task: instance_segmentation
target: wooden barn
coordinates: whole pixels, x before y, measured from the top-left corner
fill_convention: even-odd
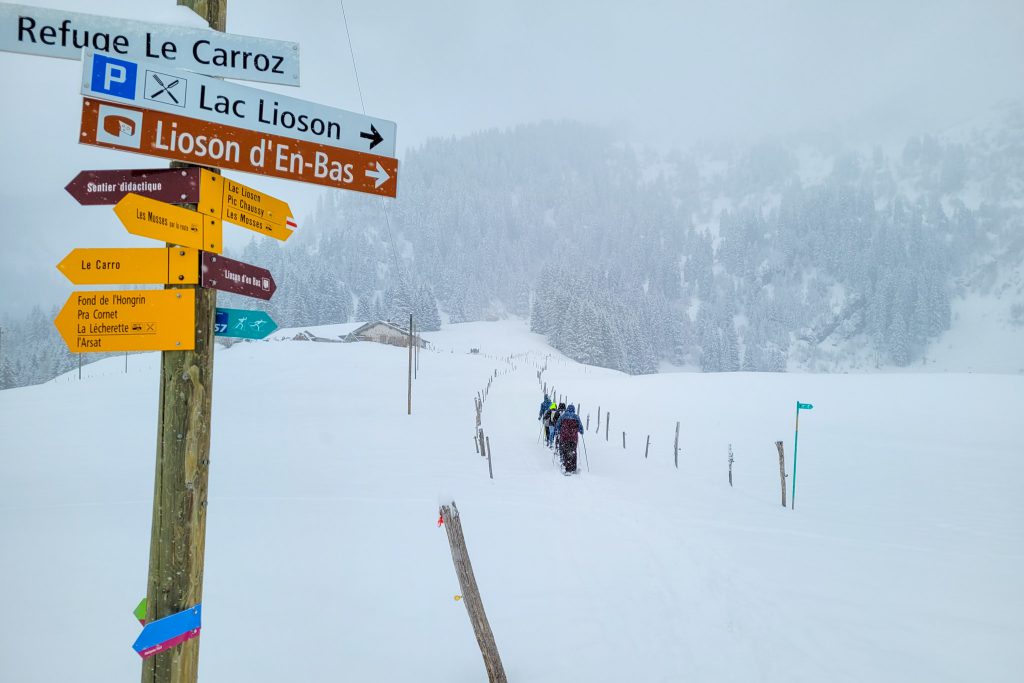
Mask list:
[[[369,341],[407,348],[409,340],[409,333],[408,328],[403,328],[390,322],[382,321],[377,321],[364,324],[344,337],[345,342]],[[413,335],[414,344],[425,349],[428,343],[418,335]]]

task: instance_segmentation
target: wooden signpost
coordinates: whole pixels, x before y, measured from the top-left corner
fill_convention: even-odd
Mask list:
[[[54,322],[60,334],[72,352],[150,351],[157,350],[189,350],[194,348],[195,319],[193,314],[195,303],[195,292],[187,289],[172,290],[77,291],[72,293]]]
[[[128,232],[137,235],[175,244],[217,253],[222,252],[222,224],[220,219],[206,216],[194,210],[165,203],[130,192],[114,206],[114,211]]]
[[[163,248],[80,248],[72,250],[56,267],[74,284],[94,285],[105,284],[195,284],[199,282],[199,253],[196,249],[185,247]]]

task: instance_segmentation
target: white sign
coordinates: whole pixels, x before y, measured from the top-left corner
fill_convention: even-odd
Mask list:
[[[385,157],[394,157],[397,126],[394,122],[279,95],[274,93],[167,67],[160,63],[121,58],[87,49],[83,51],[82,94],[88,97],[136,106],[244,129],[302,140],[330,147],[342,148]]]
[[[84,47],[121,57],[153,60],[169,68],[182,68],[214,76],[295,86],[299,86],[299,49],[297,43],[235,35],[202,29],[150,23],[49,9],[0,3],[0,50],[78,60]]]

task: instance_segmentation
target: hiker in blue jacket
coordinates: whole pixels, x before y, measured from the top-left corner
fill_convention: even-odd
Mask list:
[[[578,435],[584,433],[583,425],[575,411],[575,406],[571,403],[560,416],[554,426],[552,432],[558,440],[558,449],[564,473],[569,474],[576,472],[577,462],[577,451]]]
[[[538,416],[538,421],[542,418],[545,412],[550,408],[551,400],[547,393],[545,392],[543,400],[541,404],[540,409]]]

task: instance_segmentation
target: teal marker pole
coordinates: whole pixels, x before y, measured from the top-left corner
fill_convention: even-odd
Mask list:
[[[798,440],[799,420],[799,414],[801,409],[812,409],[814,405],[801,403],[797,400],[796,407],[796,416],[794,440],[794,449],[791,498],[791,510],[795,510],[795,489],[796,477],[797,455]]]

